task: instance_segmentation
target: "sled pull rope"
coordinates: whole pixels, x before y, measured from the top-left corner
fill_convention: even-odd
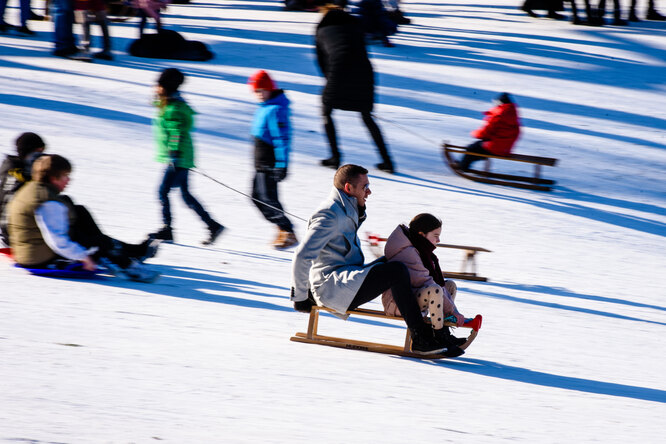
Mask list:
[[[435,142],[412,130],[390,119],[385,118],[373,113],[372,116],[377,119],[388,123],[393,125],[414,136],[421,139],[426,142],[432,145],[439,145],[439,143]]]
[[[294,218],[302,221],[307,222],[307,220],[303,218],[279,208],[273,206],[253,197],[218,180],[209,175],[203,171],[197,168],[196,167],[193,171],[211,180],[216,183],[244,196],[249,198],[254,201],[275,210],[290,216]]]

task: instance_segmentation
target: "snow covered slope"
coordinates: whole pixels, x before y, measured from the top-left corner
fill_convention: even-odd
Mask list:
[[[172,442],[176,443],[415,442],[662,442],[666,412],[666,291],[663,279],[666,268],[666,109],[666,44],[664,23],[644,21],[627,27],[590,28],[526,16],[509,0],[478,2],[404,0],[403,9],[414,22],[393,39],[396,48],[369,47],[379,86],[376,114],[400,173],[388,176],[372,167],[380,160],[358,115],[339,111],[334,113],[345,161],[369,166],[372,191],[364,231],[386,234],[421,211],[433,212],[444,220],[443,242],[481,246],[493,251],[479,256],[479,271],[491,279],[487,284],[459,280],[459,307],[465,315],[484,314],[484,326],[472,347],[460,359],[431,362],[289,342],[290,335],[306,328],[307,316],[293,311],[289,299],[291,253],[269,248],[276,229],[263,219],[249,199],[193,172],[192,191],[228,229],[213,247],[201,247],[205,226],[173,195],[176,244],[164,246],[150,263],[163,274],[155,284],[138,284],[115,279],[68,281],[27,276],[0,259],[0,442]],[[159,70],[176,65],[188,75],[182,93],[197,111],[198,167],[242,193],[250,191],[253,169],[249,130],[255,103],[244,82],[256,68],[268,69],[292,101],[294,144],[289,178],[279,186],[287,211],[305,220],[330,190],[333,172],[317,164],[328,152],[319,117],[319,93],[323,82],[314,62],[313,35],[319,14],[282,11],[278,0],[195,0],[189,5],[171,5],[165,15],[166,26],[210,45],[217,58],[205,63],[133,58],[123,51],[137,34],[136,19],[112,25],[116,61],[88,64],[51,57],[52,22],[34,22],[35,39],[0,35],[0,142],[8,154],[18,133],[31,130],[45,137],[49,152],[67,156],[75,166],[68,194],[89,207],[108,234],[133,243],[161,225],[157,190],[162,167],[153,161],[151,93]],[[525,129],[515,151],[561,159],[543,174],[558,181],[556,192],[544,193],[479,184],[454,176],[444,164],[438,147],[442,140],[466,145],[494,96],[505,90],[515,95]],[[399,323],[323,318],[321,332],[400,344],[405,330]],[[439,251],[443,269],[459,268],[459,252]],[[6,18],[18,21],[18,8],[12,2]],[[293,217],[299,236],[306,223]]]

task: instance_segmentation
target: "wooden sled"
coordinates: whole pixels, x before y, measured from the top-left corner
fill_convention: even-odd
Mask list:
[[[307,332],[299,332],[290,338],[291,341],[324,345],[340,348],[373,352],[423,359],[441,359],[446,357],[440,354],[430,355],[422,355],[411,351],[411,337],[409,329],[406,329],[406,334],[404,346],[400,346],[321,335],[318,332],[319,311],[336,312],[326,307],[313,306],[310,313]],[[402,317],[386,315],[383,311],[359,308],[346,312],[351,316],[366,316],[394,320],[404,321]],[[474,318],[468,319],[463,327],[472,328],[466,342],[459,347],[464,350],[474,341],[481,326],[482,320],[481,314]],[[455,323],[445,321],[445,325],[455,327]]]
[[[476,252],[491,252],[491,250],[479,247],[439,243],[436,245],[442,248],[457,249],[464,250],[464,255],[460,272],[442,271],[445,278],[466,280],[487,282],[489,278],[477,275],[476,269]],[[368,242],[372,250],[376,257],[381,257],[384,251],[377,250],[380,242],[386,242],[387,238],[366,232]],[[467,271],[469,266],[469,271]]]
[[[442,143],[443,153],[448,165],[454,173],[460,176],[473,181],[492,184],[508,186],[519,188],[543,191],[551,191],[556,182],[552,180],[541,177],[541,166],[555,166],[558,161],[554,158],[550,158],[517,154],[511,154],[508,156],[500,156],[468,152],[465,147],[458,146]],[[524,176],[496,173],[490,171],[490,167],[491,159],[497,159],[527,163],[534,164],[535,168],[533,176]],[[485,158],[485,171],[471,169],[464,171],[456,167],[457,163],[451,156],[451,153],[463,154],[472,154],[476,156]]]

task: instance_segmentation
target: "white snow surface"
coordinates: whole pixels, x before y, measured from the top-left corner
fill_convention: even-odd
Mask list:
[[[666,292],[664,282],[666,267],[666,108],[666,24],[646,21],[626,27],[587,27],[525,16],[513,0],[403,2],[403,10],[414,22],[392,39],[397,47],[368,46],[378,83],[376,113],[399,172],[389,176],[373,167],[380,159],[357,113],[334,113],[345,161],[369,166],[373,193],[368,202],[368,219],[359,231],[386,235],[419,212],[431,212],[444,219],[443,242],[485,247],[493,252],[478,254],[478,271],[491,279],[486,283],[459,280],[458,306],[467,317],[481,312],[485,321],[477,339],[460,359],[428,361],[292,342],[288,338],[307,327],[307,315],[295,312],[289,300],[291,251],[275,251],[270,244],[276,233],[247,197],[192,172],[192,191],[228,230],[213,247],[201,247],[206,227],[172,192],[176,244],[163,246],[149,264],[163,274],[155,284],[138,284],[111,277],[95,280],[47,279],[26,274],[0,259],[0,441],[12,443],[132,443],[491,442],[663,442],[666,425]],[[49,152],[67,156],[75,166],[67,193],[89,208],[107,233],[126,242],[138,242],[161,225],[157,188],[164,168],[153,160],[151,91],[160,70],[175,65],[188,75],[182,94],[198,112],[195,136],[198,168],[232,188],[249,193],[253,174],[250,122],[257,105],[245,82],[257,68],[267,69],[292,101],[294,136],[289,178],[279,185],[282,202],[290,213],[306,220],[331,189],[333,172],[318,165],[329,154],[318,110],[323,79],[316,66],[312,37],[319,14],[283,11],[278,0],[195,0],[189,5],[170,5],[164,16],[166,26],[209,45],[217,57],[206,63],[134,58],[124,50],[137,34],[137,19],[112,24],[115,61],[90,64],[51,57],[52,22],[31,22],[36,38],[0,35],[0,137],[4,153],[11,153],[16,135],[31,130],[45,137]],[[524,127],[515,152],[559,158],[560,163],[543,174],[559,182],[554,192],[548,193],[481,184],[455,176],[442,161],[439,143],[468,144],[492,98],[503,90],[515,95]],[[401,344],[405,327],[392,321],[322,317],[320,331],[325,334]],[[458,270],[461,258],[458,250],[437,250],[444,270]],[[496,170],[530,173],[528,166],[493,163]],[[18,6],[12,2],[6,20],[18,22]],[[293,217],[299,238],[306,223]]]

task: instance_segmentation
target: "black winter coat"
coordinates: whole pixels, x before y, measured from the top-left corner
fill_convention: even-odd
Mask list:
[[[335,109],[362,112],[372,112],[374,101],[374,72],[366,51],[363,31],[357,18],[342,10],[334,9],[325,14],[318,26],[316,32],[316,47],[318,64],[327,81],[322,94],[322,103]]]

